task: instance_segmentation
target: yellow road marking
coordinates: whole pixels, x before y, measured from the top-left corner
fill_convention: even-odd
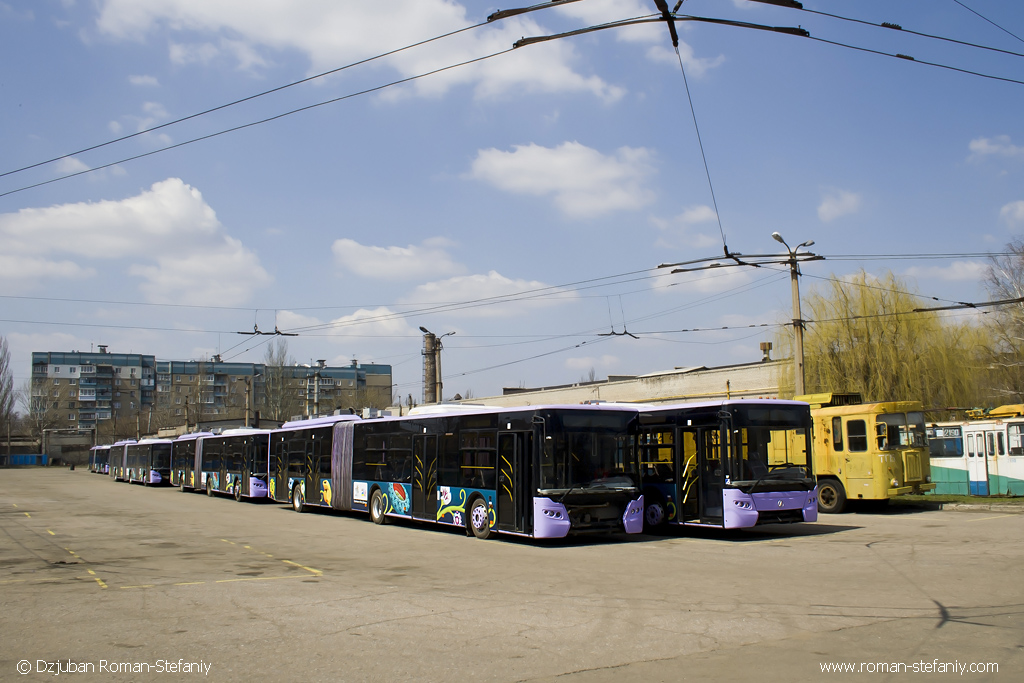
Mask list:
[[[1010,517],[1015,515],[1006,514],[1002,515],[995,516],[970,520],[967,520],[971,522],[978,521],[983,521],[996,519]]]
[[[51,536],[55,536],[55,533],[51,530],[47,529],[47,531]]]
[[[249,577],[230,579],[218,580],[213,583],[223,583],[234,582],[253,581],[276,580],[303,578],[300,576],[296,576],[291,576],[261,577]]]
[[[17,508],[19,506],[16,504],[12,503],[13,506]]]
[[[124,589],[147,588],[150,588],[154,587],[154,584],[146,584],[148,585],[126,586],[122,586],[119,588]]]
[[[317,576],[320,576],[324,573],[320,570],[315,569],[287,560],[282,560],[282,562],[295,566],[310,572]]]
[[[207,583],[204,581],[198,581],[196,582],[180,582],[172,584],[173,585],[177,586],[194,585],[201,585]]]
[[[237,544],[233,542],[226,539],[219,539],[223,542],[229,543],[230,544],[235,545]]]
[[[22,513],[27,517],[31,518],[31,515],[27,512]]]
[[[103,589],[109,588],[106,584],[97,576],[93,570],[87,568],[87,571]]]

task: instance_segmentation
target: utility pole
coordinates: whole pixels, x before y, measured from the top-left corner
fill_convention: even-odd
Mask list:
[[[801,304],[799,290],[799,278],[800,274],[798,256],[797,252],[800,248],[813,246],[814,241],[810,240],[803,242],[794,249],[789,246],[778,232],[773,232],[772,237],[786,247],[789,255],[787,262],[790,269],[793,315],[794,343],[794,378],[795,396],[801,396],[805,394],[805,365],[803,339],[804,323],[801,312]]]

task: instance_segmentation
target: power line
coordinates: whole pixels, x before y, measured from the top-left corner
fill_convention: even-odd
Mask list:
[[[1024,42],[1024,39],[1023,39],[995,22],[982,15],[975,10],[969,7],[959,0],[953,0],[957,4],[996,27],[1015,38],[1019,41]]]
[[[167,151],[260,125],[320,107],[382,90],[446,71],[482,61],[511,52],[514,47],[484,56],[471,59],[377,86],[291,110],[270,117],[225,129],[178,143],[135,155],[113,162],[43,181],[0,193],[2,197],[97,171],[121,164],[162,153]]]
[[[279,86],[189,115],[127,135],[19,168],[0,173],[0,178],[18,173],[127,140],[225,109],[331,75],[358,66],[467,31],[486,25],[485,21],[383,53],[317,74],[303,79]]]

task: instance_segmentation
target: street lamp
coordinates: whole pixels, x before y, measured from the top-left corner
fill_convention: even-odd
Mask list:
[[[801,249],[814,245],[814,240],[808,240],[791,249],[779,232],[772,232],[771,237],[786,247],[789,257],[787,261],[790,268],[793,310],[793,322],[795,345],[794,353],[795,373],[795,396],[805,395],[805,373],[803,339],[803,333],[804,323],[801,312],[799,288],[799,265],[797,252]]]

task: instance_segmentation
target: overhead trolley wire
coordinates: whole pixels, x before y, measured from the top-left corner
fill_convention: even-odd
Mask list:
[[[306,83],[358,66],[464,32],[487,25],[487,21],[465,27],[428,39],[386,52],[289,83],[223,104],[219,105],[158,125],[143,129],[136,132],[19,168],[0,173],[1,178],[98,149],[150,133],[216,112]]]

